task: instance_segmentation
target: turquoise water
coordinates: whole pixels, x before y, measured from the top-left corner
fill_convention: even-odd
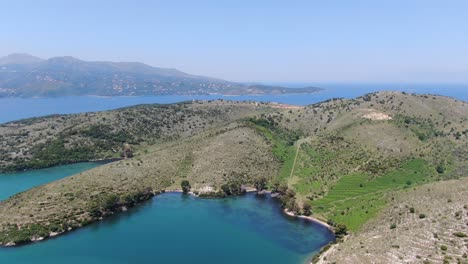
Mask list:
[[[328,83],[281,83],[277,84],[289,87],[294,87],[315,86],[324,88],[325,90],[321,92],[313,94],[289,94],[283,95],[235,96],[210,95],[202,96],[152,96],[130,97],[102,97],[80,96],[49,98],[0,98],[0,123],[11,121],[24,118],[54,114],[65,114],[107,110],[139,104],[160,103],[172,103],[195,99],[208,100],[216,99],[237,100],[271,101],[276,102],[299,105],[306,105],[337,97],[344,98],[352,98],[363,95],[370,92],[385,90],[394,90],[415,93],[428,93],[449,96],[462,100],[468,101],[468,84],[363,84],[353,83],[349,84],[343,83],[338,84]]]
[[[272,197],[251,194],[223,199],[202,199],[177,193],[166,193],[155,197],[149,201],[126,212],[56,238],[15,248],[0,248],[0,263],[16,264],[23,263],[47,264],[56,263],[80,263],[229,263],[304,263],[311,255],[333,239],[333,234],[323,226],[301,219],[292,218],[283,214],[279,205]],[[3,199],[18,191],[94,167],[94,163],[83,163],[27,172],[13,173],[0,177],[0,195]]]
[[[13,195],[31,188],[37,186],[56,180],[81,172],[96,167],[104,162],[86,162],[84,163],[80,163],[68,165],[53,167],[44,169],[0,174],[0,200],[4,200]]]

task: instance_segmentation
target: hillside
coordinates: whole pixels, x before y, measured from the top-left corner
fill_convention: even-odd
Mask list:
[[[38,97],[84,95],[119,96],[166,95],[198,95],[219,94],[230,95],[253,94],[313,93],[322,90],[314,87],[298,88],[288,88],[276,86],[260,85],[246,85],[207,77],[191,75],[175,69],[153,67],[142,63],[134,62],[89,62],[70,57],[56,57],[45,60],[26,54],[13,54],[0,58],[0,97]]]
[[[19,168],[25,164],[32,164],[46,156],[50,165],[74,161],[62,159],[67,155],[54,155],[56,150],[51,143],[61,139],[59,151],[74,150],[74,146],[87,146],[91,150],[84,160],[108,157],[121,152],[128,155],[130,147],[132,154],[126,158],[62,180],[41,186],[16,195],[0,203],[0,243],[20,243],[79,227],[130,207],[166,189],[179,189],[182,181],[187,179],[193,192],[202,196],[224,196],[238,193],[247,186],[265,187],[279,194],[280,200],[284,207],[297,214],[312,215],[336,227],[338,238],[342,237],[345,226],[350,236],[326,257],[340,263],[340,252],[359,252],[371,260],[383,253],[367,242],[365,235],[374,232],[399,232],[403,228],[416,229],[416,224],[425,223],[437,229],[442,238],[439,243],[449,243],[447,232],[456,232],[461,227],[459,221],[446,221],[439,225],[426,219],[419,223],[413,215],[403,214],[405,206],[414,207],[417,214],[426,214],[431,221],[443,221],[443,215],[435,215],[442,211],[443,203],[432,201],[440,195],[444,197],[445,184],[464,186],[468,168],[468,103],[446,97],[389,92],[380,92],[349,100],[335,99],[303,107],[220,101],[187,103],[163,106],[147,105],[104,112],[64,116],[54,116],[8,123],[1,127],[4,157],[11,157],[13,150],[18,158],[2,159],[4,169]],[[410,251],[402,245],[411,245],[412,235],[400,235],[398,247],[389,244],[391,240],[382,242],[392,262],[403,262],[419,255],[432,260],[439,259],[437,247],[421,247],[421,251]],[[444,214],[456,214],[467,202],[462,193],[457,191]],[[448,246],[452,258],[463,256],[463,244],[458,240]],[[355,250],[356,243],[347,241],[363,241],[366,253]],[[421,237],[432,236],[431,229],[418,228]],[[433,189],[434,197],[422,192],[428,188]],[[95,129],[96,124],[104,125],[104,129]],[[48,142],[41,141],[44,135],[48,136]]]
[[[346,241],[335,246],[325,254],[319,263],[464,263],[468,263],[468,249],[466,248],[468,211],[467,199],[468,195],[468,178],[428,184],[391,194],[392,200],[388,206],[373,220],[364,226],[362,231],[355,235],[349,237]]]
[[[66,115],[59,115],[21,120],[0,125],[0,171],[8,171],[39,168],[82,161],[113,158],[122,156],[126,144],[133,146],[149,145],[189,137],[211,128],[217,127],[253,114],[269,111],[270,105],[247,102],[230,102],[217,100],[208,102],[198,101],[187,102],[169,105],[142,105],[103,112]]]

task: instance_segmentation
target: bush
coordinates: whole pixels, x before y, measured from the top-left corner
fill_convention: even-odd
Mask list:
[[[419,218],[422,219],[426,218],[426,215],[424,214],[419,214]]]
[[[449,248],[445,245],[441,245],[440,249],[444,251],[445,251]]]
[[[395,225],[394,223],[390,225],[390,229],[395,229],[396,227],[396,223]]]
[[[410,208],[410,213],[415,213],[415,208],[413,207]]]

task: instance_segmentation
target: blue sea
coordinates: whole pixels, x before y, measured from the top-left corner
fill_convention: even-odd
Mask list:
[[[296,87],[315,86],[325,89],[319,93],[311,94],[260,95],[256,96],[249,96],[245,95],[237,96],[208,95],[204,96],[152,96],[130,97],[108,97],[86,96],[61,97],[53,98],[0,98],[0,123],[26,118],[54,114],[65,114],[109,110],[132,105],[156,103],[165,104],[197,99],[208,100],[215,99],[238,100],[250,100],[268,102],[277,102],[298,105],[305,105],[319,102],[332,98],[354,98],[372,92],[385,90],[402,91],[421,94],[425,93],[449,96],[461,100],[468,101],[468,84],[332,84],[310,83],[275,83],[275,85],[282,85],[288,87]]]

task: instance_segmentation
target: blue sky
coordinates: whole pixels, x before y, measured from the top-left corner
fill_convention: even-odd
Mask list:
[[[200,0],[134,1],[82,0],[78,1],[56,0],[0,0],[0,56],[15,52],[23,52],[46,58],[56,56],[69,55],[88,60],[139,61],[155,66],[175,68],[194,74],[204,75],[236,81],[309,82],[445,82],[468,83],[468,1],[397,0],[287,1]]]

